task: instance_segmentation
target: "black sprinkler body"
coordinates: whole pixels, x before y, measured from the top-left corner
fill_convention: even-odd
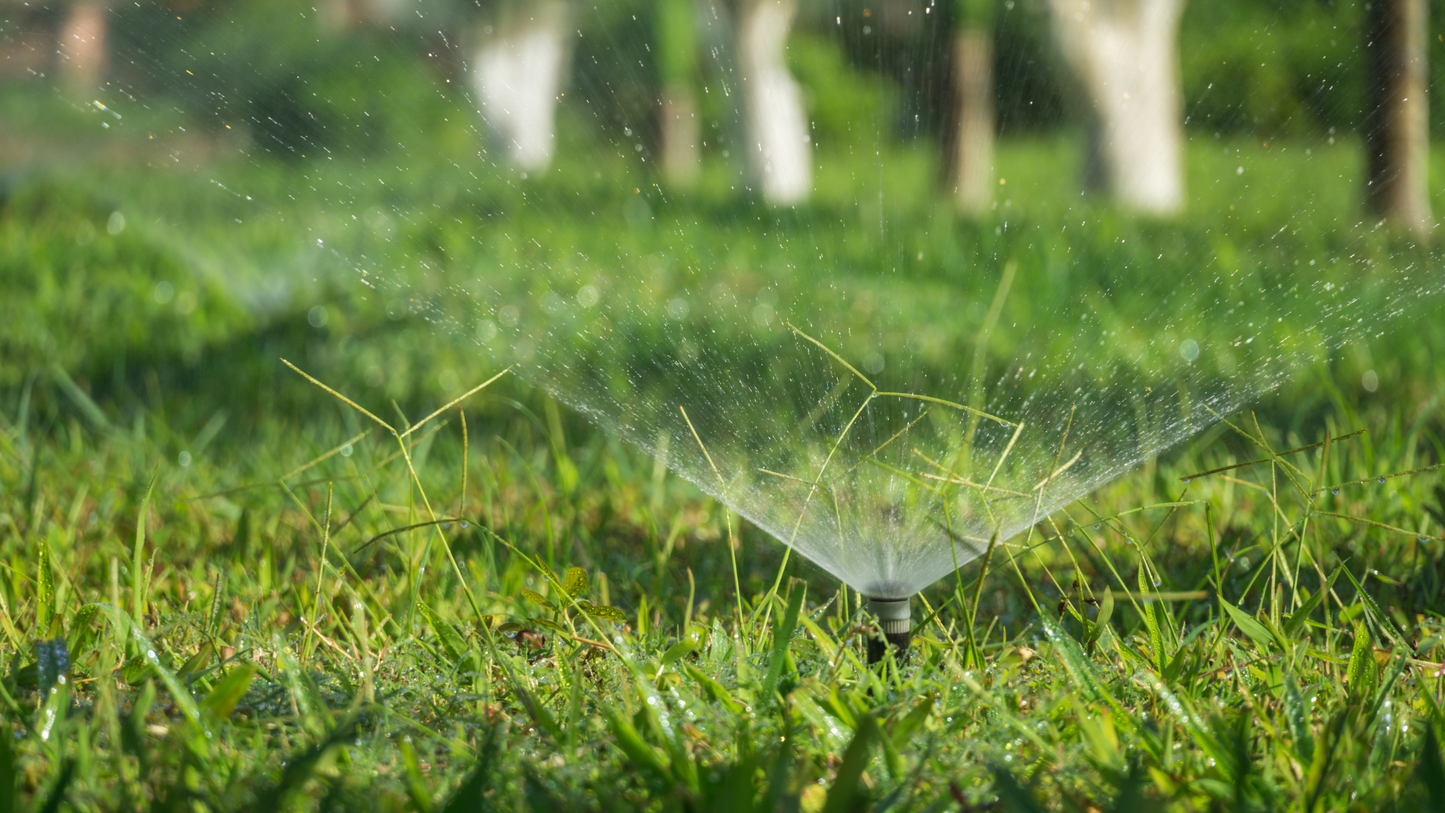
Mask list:
[[[895,660],[901,662],[910,645],[911,635],[910,597],[902,598],[868,598],[869,608],[879,620],[880,629],[883,634],[882,639],[870,636],[867,646],[867,661],[870,666],[884,661],[887,651],[892,648]]]

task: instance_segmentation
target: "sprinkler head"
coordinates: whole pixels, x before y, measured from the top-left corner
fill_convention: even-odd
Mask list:
[[[868,598],[869,609],[878,617],[884,640],[870,639],[868,643],[867,660],[870,665],[882,662],[889,647],[893,648],[895,660],[900,661],[909,648],[911,636],[910,597],[902,598]]]

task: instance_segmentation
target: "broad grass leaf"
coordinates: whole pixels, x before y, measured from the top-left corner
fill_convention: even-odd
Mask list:
[[[233,667],[213,688],[201,704],[202,708],[221,720],[227,720],[247,691],[257,671],[257,667],[251,663],[245,663]]]
[[[195,654],[186,660],[176,671],[177,677],[187,677],[207,667],[214,656],[214,651],[211,647],[202,645]]]
[[[776,689],[784,668],[789,645],[798,620],[799,613],[806,591],[801,585],[795,585],[790,594],[787,609],[783,617],[773,631],[773,646],[768,669],[761,687],[761,697],[770,698]]]
[[[1378,677],[1373,644],[1366,625],[1358,622],[1354,625],[1354,643],[1346,674],[1346,683],[1349,695],[1353,700],[1358,701],[1367,695],[1374,687]]]
[[[1068,635],[1053,616],[1046,612],[1040,612],[1040,619],[1046,635],[1054,646],[1069,673],[1087,698],[1093,700],[1105,699],[1112,700],[1078,642]]]
[[[1109,623],[1115,604],[1112,591],[1105,590],[1101,601],[1099,609],[1094,620],[1090,623],[1083,644],[1087,647],[1091,647],[1099,642],[1105,630],[1109,628]]]
[[[153,472],[138,512],[131,565],[131,580],[132,600],[131,619],[138,628],[141,623],[148,597],[146,594],[148,585],[145,575],[145,561],[143,557],[146,535],[147,514],[153,491],[159,471],[159,464]]]
[[[1393,621],[1379,606],[1348,569],[1341,567],[1345,574],[1357,591],[1357,595],[1377,625],[1387,634],[1393,638],[1396,644],[1406,644],[1404,637],[1395,626]]]
[[[813,637],[819,646],[828,651],[832,651],[838,647],[834,638],[805,613],[799,615],[799,622]]]
[[[1276,638],[1264,624],[1238,607],[1221,598],[1220,602],[1230,616],[1236,627],[1259,646],[1266,650],[1277,643]]]
[[[424,616],[450,659],[454,663],[459,660],[470,651],[465,640],[455,627],[441,618],[439,614],[425,603],[419,601],[417,606]]]
[[[1148,632],[1153,658],[1153,666],[1158,673],[1163,674],[1166,662],[1163,641],[1154,603],[1146,600],[1142,602],[1142,613]],[[1142,566],[1138,574],[1138,578],[1140,593],[1147,597],[1149,588]]]
[[[38,539],[37,584],[37,606],[35,638],[47,638],[55,615],[55,587],[49,540],[43,536]]]
[[[1310,616],[1329,593],[1342,568],[1337,568],[1334,572],[1316,592],[1307,599],[1303,605],[1284,622],[1283,636],[1288,640],[1294,640],[1304,629]]]
[[[735,714],[741,714],[745,709],[745,705],[733,697],[722,683],[694,666],[684,662],[681,666],[682,671],[699,685],[711,701],[722,703],[730,711]]]
[[[573,599],[585,594],[589,588],[589,580],[588,573],[583,568],[574,566],[567,570],[561,582],[561,590]]]
[[[683,657],[697,648],[696,641],[690,638],[686,638],[674,644],[667,649],[662,656],[658,664],[658,671],[660,671]]]

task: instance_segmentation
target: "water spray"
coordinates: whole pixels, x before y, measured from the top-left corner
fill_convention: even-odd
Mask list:
[[[887,650],[891,647],[894,653],[895,660],[900,660],[910,647],[911,636],[910,597],[902,598],[868,598],[869,608],[879,620],[879,625],[883,635],[882,639],[874,637],[868,640],[867,661],[870,666],[884,661]]]

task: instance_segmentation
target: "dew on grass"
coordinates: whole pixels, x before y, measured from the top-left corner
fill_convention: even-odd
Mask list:
[[[1336,488],[1332,489],[1331,490],[1331,494],[1336,496],[1340,494],[1340,489]]]

